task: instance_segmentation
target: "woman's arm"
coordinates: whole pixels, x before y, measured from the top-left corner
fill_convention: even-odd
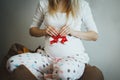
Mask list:
[[[60,30],[60,34],[61,36],[70,35],[81,39],[88,40],[96,41],[98,37],[98,34],[94,31],[90,30],[86,32],[76,31],[69,28],[71,27],[64,25],[66,26],[63,26]]]
[[[92,41],[96,41],[98,38],[98,34],[96,32],[92,31],[83,32],[79,31],[71,31],[70,34],[71,35],[81,39]]]
[[[47,26],[47,28],[45,29],[41,29],[37,27],[33,27],[29,29],[31,30],[29,30],[31,36],[37,37],[48,36],[46,35],[54,36],[52,35],[57,36],[58,34],[57,28],[56,30],[55,28],[51,26]]]
[[[37,27],[33,27],[29,29],[29,32],[31,36],[37,37],[41,37],[47,35],[46,30],[47,29],[40,29]]]

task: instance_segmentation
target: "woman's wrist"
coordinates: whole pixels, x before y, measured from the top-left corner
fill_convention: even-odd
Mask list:
[[[81,36],[82,32],[81,31],[71,30],[70,31],[70,35],[81,39],[81,38],[82,34]]]
[[[74,33],[75,35],[75,31],[71,29],[69,35],[71,36],[75,36]]]
[[[42,33],[44,36],[48,35],[45,28],[44,30],[43,28]]]

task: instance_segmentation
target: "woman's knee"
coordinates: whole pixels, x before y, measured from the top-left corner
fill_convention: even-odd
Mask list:
[[[6,66],[9,72],[10,71],[11,72],[12,71],[22,64],[23,66],[26,61],[25,59],[26,59],[25,55],[26,57],[26,54],[18,54],[20,55],[16,55],[9,58],[7,62]]]
[[[62,61],[54,65],[54,69],[53,74],[54,76],[60,79],[67,80],[73,80],[77,79],[81,77],[84,71],[85,65],[86,64],[81,63],[77,64],[79,63],[69,62],[68,63],[69,59],[67,62],[64,62]]]
[[[15,65],[15,61],[14,57],[10,57],[12,58],[8,59],[6,66],[7,70],[10,72],[11,72],[20,65],[16,64]]]

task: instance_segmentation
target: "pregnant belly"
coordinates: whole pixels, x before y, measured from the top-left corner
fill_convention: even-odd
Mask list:
[[[45,41],[45,51],[52,56],[57,57],[63,57],[70,56],[82,53],[84,52],[84,47],[80,39],[79,39],[72,37],[67,37],[68,41],[63,44],[60,43],[60,42],[52,44],[51,45],[48,37]]]

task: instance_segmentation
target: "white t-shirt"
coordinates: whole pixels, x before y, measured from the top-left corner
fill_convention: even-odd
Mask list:
[[[76,19],[73,18],[71,14],[70,15],[67,21],[66,14],[67,13],[58,12],[53,16],[51,16],[48,12],[48,0],[39,0],[39,4],[36,10],[36,13],[34,14],[33,21],[31,25],[31,27],[38,27],[43,28],[47,27],[44,25],[50,25],[56,27],[57,29],[61,29],[59,28],[66,24],[69,25],[70,28],[75,30],[77,31],[81,31],[81,25],[84,21],[84,25],[85,24],[87,28],[85,29],[90,30],[97,32],[98,33],[93,17],[91,11],[89,4],[84,0],[79,0],[80,8],[80,13]],[[50,41],[50,37],[46,37],[45,40],[45,51],[51,55],[55,57],[60,57],[75,56],[79,54],[80,55],[79,58],[83,63],[87,63],[89,62],[89,58],[87,53],[85,53],[85,49],[83,45],[81,40],[78,38],[71,36],[66,36],[68,40],[68,41],[64,43],[66,44],[61,44],[60,42],[52,44],[51,46]]]

